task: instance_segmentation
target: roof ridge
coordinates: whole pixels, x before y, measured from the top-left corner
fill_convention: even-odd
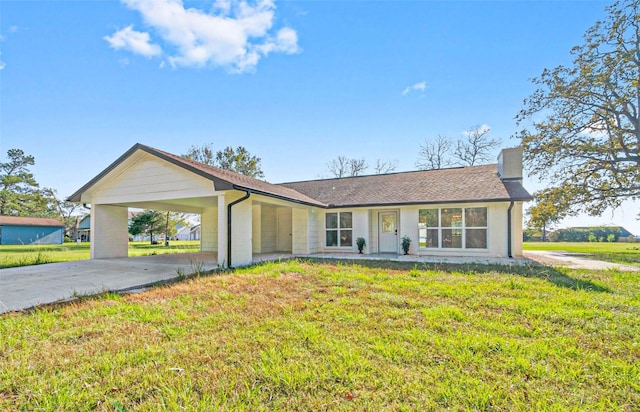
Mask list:
[[[355,176],[336,177],[328,178],[315,179],[311,179],[296,181],[289,181],[285,182],[277,183],[277,185],[284,185],[289,184],[313,182],[332,181],[332,180],[339,181],[343,181],[346,179],[352,179],[372,177],[376,177],[415,173],[436,172],[467,169],[485,167],[492,166],[496,166],[498,163],[490,163],[488,164],[477,165],[469,166],[460,166],[443,168],[437,169],[415,170],[403,171],[386,173],[376,174],[371,174]]]

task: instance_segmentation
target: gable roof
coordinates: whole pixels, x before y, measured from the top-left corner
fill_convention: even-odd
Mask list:
[[[28,217],[8,216],[0,216],[0,226],[19,226],[42,227],[64,227],[63,223],[55,219],[47,218]]]
[[[446,203],[512,201],[522,201],[531,200],[531,195],[525,190],[520,181],[503,180],[498,176],[496,164],[423,171],[419,171],[330,179],[315,180],[274,184],[216,167],[207,165],[138,143],[93,179],[68,198],[69,201],[80,202],[82,194],[137,151],[140,150],[213,181],[216,190],[248,190],[256,194],[321,208]]]
[[[176,165],[214,182],[215,190],[249,190],[253,193],[318,207],[326,207],[323,203],[288,188],[273,184],[217,167],[207,165],[138,143],[135,145],[98,175],[69,197],[68,200],[74,202],[80,202],[82,194],[122,163],[135,152],[140,150]]]
[[[531,196],[522,186],[519,181],[504,181],[497,175],[497,164],[422,171],[417,171],[343,178],[284,183],[282,185],[303,193],[333,207],[345,207],[405,204],[455,203],[466,202],[488,202],[518,200],[530,200]]]

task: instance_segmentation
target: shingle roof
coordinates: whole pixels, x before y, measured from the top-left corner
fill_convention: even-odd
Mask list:
[[[64,227],[63,223],[55,219],[47,218],[26,217],[8,216],[0,216],[0,226],[24,226],[53,227]]]
[[[188,166],[207,175],[208,177],[217,179],[216,188],[218,190],[232,189],[232,186],[243,189],[248,189],[255,193],[263,194],[268,196],[275,197],[321,207],[326,206],[313,198],[281,185],[272,184],[267,182],[221,168],[207,165],[166,152],[145,146],[148,152],[155,154],[161,154],[173,163]]]
[[[322,203],[303,194],[282,186],[276,185],[227,170],[207,165],[138,143],[130,149],[112,164],[68,198],[69,201],[77,202],[81,201],[82,194],[135,152],[135,151],[140,150],[165,160],[171,163],[195,173],[214,182],[215,190],[248,189],[254,193],[304,204],[321,207],[327,206]]]
[[[334,207],[386,205],[397,204],[449,203],[458,202],[491,201],[530,200],[531,197],[518,181],[502,181],[497,173],[497,164],[445,169],[407,172],[378,175],[284,183],[280,185],[293,189]]]
[[[383,205],[443,203],[486,201],[528,201],[532,198],[519,181],[502,181],[497,173],[497,164],[425,171],[406,172],[335,179],[327,179],[273,184],[227,170],[207,165],[141,144],[136,144],[106,169],[71,196],[68,200],[79,202],[83,193],[136,151],[141,150],[213,181],[217,190],[249,190],[254,193],[303,204],[320,207],[349,207]]]

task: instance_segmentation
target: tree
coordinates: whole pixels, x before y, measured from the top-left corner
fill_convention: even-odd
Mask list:
[[[501,143],[499,139],[492,139],[488,137],[490,129],[486,124],[481,126],[475,126],[474,128],[463,133],[465,137],[457,141],[453,154],[453,157],[457,159],[457,163],[464,166],[473,166],[482,163],[486,163],[492,160],[493,150]]]
[[[176,212],[167,212],[147,209],[142,212],[137,214],[132,217],[129,226],[129,233],[134,236],[142,234],[149,235],[151,243],[154,244],[154,234],[164,234],[166,239],[175,234],[177,225],[181,225],[185,224],[184,215]]]
[[[21,149],[9,149],[7,153],[8,161],[0,164],[0,215],[50,217],[57,217],[55,204],[57,201],[54,189],[40,188],[33,175],[28,168],[36,164],[34,156],[26,155]]]
[[[527,212],[528,217],[527,224],[529,228],[537,230],[542,233],[542,240],[546,242],[546,233],[548,228],[552,225],[558,222],[572,213],[569,199],[565,195],[562,190],[555,188],[549,188],[535,193],[534,198],[536,202]]]
[[[398,165],[398,161],[396,160],[388,160],[388,161],[380,159],[377,159],[375,164],[374,169],[375,174],[384,174],[392,172],[396,170]]]
[[[151,243],[155,242],[154,241],[153,235],[163,232],[165,229],[166,223],[166,215],[162,212],[155,210],[144,210],[143,212],[133,216],[129,225],[129,233],[134,236],[145,234],[150,236]]]
[[[438,135],[437,139],[434,141],[425,140],[424,144],[420,146],[418,157],[415,165],[419,170],[425,170],[440,169],[451,165],[450,156],[452,143],[446,136]]]
[[[261,178],[265,176],[260,166],[261,160],[259,157],[251,155],[245,147],[239,146],[235,149],[229,146],[224,149],[216,153],[216,160],[218,167],[256,178]]]
[[[87,209],[82,205],[77,203],[69,202],[65,200],[56,199],[57,216],[61,219],[65,226],[65,235],[71,238],[77,238],[77,233],[78,225],[81,219],[87,215]]]
[[[255,178],[263,178],[264,174],[261,168],[261,158],[251,154],[244,146],[239,146],[235,149],[230,146],[218,151],[214,155],[213,145],[211,143],[201,146],[191,146],[183,157],[209,165],[232,171]]]
[[[365,159],[348,158],[344,156],[339,156],[327,163],[327,171],[337,178],[350,177],[362,175],[368,166]]]
[[[619,1],[606,8],[608,15],[604,20],[597,21],[584,35],[584,44],[572,48],[573,64],[567,67],[559,66],[552,70],[545,69],[533,82],[539,87],[524,103],[524,107],[516,117],[519,126],[527,123],[519,133],[524,151],[524,162],[530,173],[550,182],[572,200],[572,210],[585,211],[598,216],[608,207],[618,207],[624,200],[640,198],[640,1]]]
[[[216,162],[214,149],[212,143],[208,143],[201,146],[191,146],[187,151],[187,153],[183,154],[182,157],[196,161],[207,165],[214,166],[218,166]]]

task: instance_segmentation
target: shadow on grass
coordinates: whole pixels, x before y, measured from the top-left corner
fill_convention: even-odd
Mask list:
[[[400,262],[385,260],[357,260],[321,258],[323,259],[310,258],[304,260],[313,263],[327,263],[395,270],[433,270],[451,273],[478,274],[494,272],[544,280],[557,286],[575,290],[585,290],[610,293],[611,289],[588,280],[577,279],[568,275],[561,270],[552,267],[537,264],[521,265],[506,265],[471,263],[464,264],[413,262]]]

